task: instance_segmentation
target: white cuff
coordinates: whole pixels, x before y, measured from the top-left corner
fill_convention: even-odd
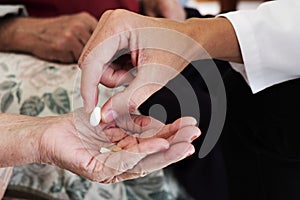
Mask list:
[[[25,7],[22,5],[0,5],[0,17],[3,17],[9,14],[19,16],[28,16],[28,14]]]

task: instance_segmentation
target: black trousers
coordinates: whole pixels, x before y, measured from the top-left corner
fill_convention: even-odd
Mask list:
[[[166,123],[170,123],[182,116],[193,116],[198,119],[197,113],[195,113],[195,109],[201,111],[200,115],[199,127],[202,133],[201,137],[194,141],[193,144],[195,146],[196,152],[191,156],[169,167],[173,172],[180,183],[190,195],[196,199],[211,200],[227,200],[228,193],[226,173],[220,143],[218,143],[212,151],[204,159],[199,159],[198,152],[202,144],[210,122],[211,112],[211,102],[205,82],[196,68],[197,66],[209,70],[217,65],[220,73],[225,74],[230,69],[230,65],[227,62],[217,61],[212,62],[203,60],[195,65],[189,65],[181,74],[190,84],[184,84],[181,78],[177,77],[168,83],[166,87],[163,88],[152,96],[143,104],[142,104],[139,109],[143,115],[149,115]],[[148,113],[152,106],[157,104],[161,105],[166,110],[167,116],[166,118],[161,116],[161,112],[154,113],[156,112]],[[197,97],[197,105],[193,102],[185,101],[189,105],[182,110],[182,106],[179,101],[183,98],[188,99],[193,99],[193,94],[191,94],[191,86]]]
[[[300,200],[300,126],[300,79],[290,81],[276,85],[256,94],[252,94],[251,90],[242,77],[237,73],[231,70],[224,77],[224,81],[226,88],[228,104],[228,109],[226,123],[223,131],[221,140],[228,179],[230,195],[231,199],[293,200]]]
[[[227,98],[227,110],[225,123],[220,140],[210,154],[203,159],[199,159],[196,153],[191,157],[171,166],[180,182],[195,199],[204,200],[273,200],[300,200],[300,132],[299,128],[300,122],[299,118],[300,108],[300,79],[289,81],[273,86],[254,95],[240,74],[231,69],[227,63],[216,61],[224,80]],[[197,94],[201,111],[201,120],[199,125],[204,135],[194,143],[196,150],[199,150],[209,123],[210,112],[207,108],[211,106],[209,96],[201,78],[192,67],[188,67],[182,74],[190,81]],[[181,115],[180,110],[176,109],[176,101],[172,95],[167,95],[166,89],[162,89],[141,106],[143,114],[147,114],[147,110],[154,104],[160,103],[165,106],[168,116],[166,122],[170,122]]]

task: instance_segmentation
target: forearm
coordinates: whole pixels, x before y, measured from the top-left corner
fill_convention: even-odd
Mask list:
[[[15,30],[14,29],[16,22],[17,18],[15,17],[5,17],[0,19],[0,51],[14,51],[13,46],[17,46],[17,44],[14,44]]]
[[[234,30],[229,20],[225,18],[220,17],[218,18],[202,19],[194,18],[186,20],[185,24],[187,25],[185,29],[185,33],[192,38],[198,42],[207,52],[210,57],[211,58],[234,62],[242,63],[243,61],[238,41]]]
[[[12,166],[30,163],[35,162],[40,162],[39,153],[39,147],[43,132],[46,130],[47,126],[46,120],[43,118],[25,116],[21,115],[9,114],[0,114],[0,125],[1,129],[0,136],[1,140],[0,141],[0,167]]]
[[[33,39],[31,35],[29,34],[32,29],[28,29],[27,31],[22,27],[25,27],[27,23],[28,24],[34,24],[34,21],[30,19],[32,18],[18,17],[6,17],[2,19],[0,19],[0,51],[9,52],[18,52],[31,53],[29,48],[32,48],[33,44]]]

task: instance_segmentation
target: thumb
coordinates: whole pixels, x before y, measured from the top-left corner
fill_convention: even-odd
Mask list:
[[[117,116],[121,116],[128,115],[133,112],[145,101],[153,94],[167,84],[167,82],[176,76],[179,72],[170,67],[164,65],[156,64],[148,64],[138,67],[138,72],[136,77],[126,89],[121,92],[114,95],[103,105],[102,110],[102,118],[103,122],[108,123],[113,121]]]

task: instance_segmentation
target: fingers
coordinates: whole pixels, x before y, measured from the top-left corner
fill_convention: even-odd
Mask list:
[[[113,116],[109,114],[113,111],[118,115],[129,114],[133,112],[147,99],[153,94],[165,85],[168,81],[176,76],[179,72],[172,68],[157,64],[146,64],[138,67],[138,73],[136,77],[125,90],[117,94],[112,97],[103,105],[102,110],[102,118],[104,122],[108,123],[114,120]],[[144,62],[152,62],[148,60]]]
[[[94,17],[89,14],[85,12],[82,12],[77,14],[64,17],[61,17],[62,21],[61,23],[67,23],[67,29],[66,27],[65,32],[63,35],[66,40],[67,40],[64,44],[64,48],[69,49],[69,50],[72,54],[74,59],[73,62],[77,62],[80,56],[84,46],[85,46],[92,34],[96,26],[97,22],[97,21]]]
[[[97,19],[88,13],[86,12],[82,12],[78,14],[77,14],[80,19],[81,17],[82,22],[84,22],[85,26],[86,24],[87,29],[91,35],[92,33],[95,29],[97,25],[97,21],[98,23]]]
[[[95,43],[98,37],[98,34],[97,34],[104,26],[102,25],[106,24],[107,19],[108,19],[112,12],[113,11],[109,10],[102,15],[99,21],[96,25],[96,27],[95,27],[92,35],[84,48],[82,53],[78,61],[79,66],[80,68],[88,55],[92,50],[93,49],[99,44],[97,43]]]
[[[185,117],[178,119],[174,122],[172,124],[168,124],[164,126],[156,136],[159,137],[168,138],[174,135],[174,133],[181,129],[185,127],[191,126],[195,126],[197,124],[196,120],[192,117]],[[143,133],[141,137],[144,137],[144,135]]]
[[[89,62],[84,63],[90,66],[83,69],[85,70],[82,70],[81,87],[81,93],[85,110],[87,113],[91,113],[98,101],[98,87],[102,74],[101,66],[97,61],[93,60]]]
[[[79,60],[79,65],[82,70],[81,93],[85,104],[84,105],[86,111],[91,112],[95,106],[97,102],[96,103],[98,93],[97,90],[98,84],[99,84],[105,70],[109,65],[111,60],[117,52],[123,49],[128,47],[128,39],[126,34],[121,34],[114,36],[117,32],[116,28],[118,23],[111,20],[111,23],[106,26],[103,26],[107,23],[107,19],[111,15],[112,11],[108,11],[110,12],[106,12],[100,20],[94,32],[86,46],[83,51],[81,56]],[[109,74],[114,77],[114,72],[107,71],[105,72]],[[116,76],[119,77],[120,73]]]
[[[189,126],[181,129],[177,132],[175,136],[169,137],[168,140],[170,143],[171,144],[175,144],[181,142],[186,142],[190,143],[194,140],[199,137],[201,133],[199,129],[197,127]]]
[[[148,155],[159,152],[165,150],[169,148],[169,144],[165,139],[154,138],[154,139],[147,141],[141,143],[128,148],[128,149],[117,152],[110,153],[108,157],[107,154],[101,154],[96,157],[102,165],[102,172],[99,176],[98,181],[107,183],[116,182],[115,177],[131,169],[144,158]]]
[[[162,129],[165,125],[161,122],[155,119],[148,116],[138,115],[130,115],[129,117],[127,116],[122,116],[117,118],[116,122],[117,126],[128,132],[133,134],[136,133],[140,135],[146,135],[145,131],[146,132],[150,130],[158,130]]]
[[[91,112],[97,103],[96,100],[98,93],[96,92],[97,86],[96,82],[109,86],[116,86],[126,82],[131,81],[129,86],[121,93],[111,98],[102,108],[103,114],[102,114],[104,122],[111,122],[113,119],[109,113],[113,111],[118,114],[131,113],[148,98],[166,84],[170,80],[186,67],[190,58],[195,54],[186,53],[191,51],[191,46],[194,42],[178,32],[163,28],[169,26],[174,29],[179,26],[178,22],[174,22],[170,20],[155,19],[134,14],[127,11],[118,10],[106,12],[100,20],[94,32],[83,51],[79,60],[79,64],[82,70],[82,84],[81,93],[85,103],[84,106],[87,112]],[[112,65],[113,58],[114,60],[124,48],[130,50],[132,65],[138,67],[138,71],[134,80],[121,69],[116,70]],[[171,43],[163,38],[172,38],[175,42]]]
[[[185,117],[177,120],[173,123],[169,125],[164,125],[160,122],[150,117],[134,115],[131,116],[130,120],[120,120],[121,127],[112,123],[104,130],[100,130],[90,129],[88,122],[88,114],[84,112],[81,108],[75,116],[76,126],[83,135],[80,136],[82,142],[84,142],[85,151],[88,151],[90,159],[86,159],[80,164],[82,170],[76,172],[89,177],[93,180],[106,183],[116,182],[127,179],[136,178],[161,168],[178,161],[193,153],[194,149],[190,143],[194,138],[199,136],[200,132],[195,126],[196,122],[194,118],[189,117]],[[122,150],[117,152],[99,153],[98,149],[101,144],[108,146],[113,143],[122,148]],[[128,135],[128,131],[135,132],[148,137],[140,137]],[[80,128],[80,123],[86,124],[87,127]],[[146,132],[154,130],[154,134]],[[159,132],[155,132],[158,126]],[[84,134],[88,134],[86,139]],[[97,138],[98,133],[101,137]]]
[[[119,140],[120,141],[117,145],[121,147],[127,147],[134,144],[146,141],[153,138],[162,138],[166,140],[171,144],[174,144],[180,142],[187,142],[191,143],[194,140],[199,137],[201,133],[199,129],[195,126],[196,122],[194,118],[188,117],[183,118],[176,120],[173,124],[165,125],[158,121],[150,117],[143,116],[139,115],[133,115],[130,120],[125,120],[119,119],[121,126],[117,123],[120,128],[126,132],[127,132],[126,136]]]
[[[142,160],[133,168],[117,176],[112,180],[114,181],[119,181],[136,178],[144,176],[150,173],[163,168],[171,164],[179,161],[193,154],[195,151],[194,146],[189,143],[178,143],[171,146],[170,147],[167,151],[163,151],[155,154],[152,154],[146,157]]]
[[[166,151],[161,152],[147,156],[146,158],[141,161],[137,167],[143,174],[152,172],[165,167],[171,164],[179,161],[193,154],[195,151],[194,146],[189,143],[183,142],[181,143],[177,143],[173,145],[171,145],[169,149]],[[134,171],[138,169],[134,169],[130,171]]]
[[[38,57],[47,60],[65,63],[73,63],[77,61],[82,51],[84,46],[90,37],[97,23],[95,18],[86,13],[78,13],[80,14],[69,15],[65,15],[57,17],[47,18],[30,18],[23,23],[19,25],[22,29],[22,31],[18,32],[18,37],[26,38],[26,41],[22,41],[21,45],[14,47],[21,51],[33,54]]]
[[[116,70],[111,67],[107,67],[105,71],[103,73],[100,82],[107,87],[111,88],[118,87],[122,85],[130,83],[134,78],[134,76],[126,70]]]

